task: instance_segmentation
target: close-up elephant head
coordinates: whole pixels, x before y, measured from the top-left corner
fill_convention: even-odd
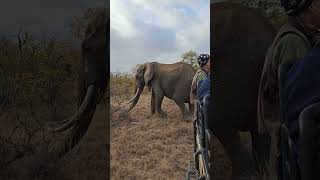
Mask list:
[[[146,63],[141,65],[137,68],[135,75],[135,94],[133,98],[128,102],[131,103],[131,104],[128,110],[128,112],[133,109],[135,105],[136,105],[145,86],[147,86],[149,89],[150,91],[151,87],[150,82],[153,78],[155,74],[155,68],[153,63]]]
[[[92,120],[97,105],[105,94],[109,79],[109,28],[109,12],[105,11],[96,15],[87,25],[84,38],[81,44],[80,77],[79,88],[79,106],[76,113],[65,120],[53,124],[53,128],[54,132],[58,132],[64,135],[60,147],[54,147],[60,157],[74,147],[80,140],[86,132]]]

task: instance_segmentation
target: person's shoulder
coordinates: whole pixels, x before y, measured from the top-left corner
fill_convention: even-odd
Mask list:
[[[288,33],[284,35],[279,41],[278,46],[284,45],[288,45],[292,47],[297,47],[297,48],[302,46],[303,47],[307,47],[307,45],[304,39],[300,36],[294,33]]]
[[[204,71],[200,68],[195,72],[198,73],[204,73]]]
[[[204,72],[201,68],[197,70],[195,74],[197,76],[204,74],[206,73]]]
[[[300,27],[297,22],[295,23],[294,24],[292,20],[291,21],[283,25],[278,32],[276,37],[278,37],[277,44],[278,47],[284,46],[287,47],[296,48],[294,47],[300,48],[298,47],[303,47],[307,48],[308,47],[310,42],[308,38],[304,32],[302,32],[301,28],[296,27],[298,26]]]
[[[306,41],[299,35],[295,33],[291,33],[289,32],[279,39],[278,43],[274,45],[273,56],[276,60],[277,58],[278,63],[282,63],[288,61],[294,60],[301,57],[305,56],[308,51],[309,47]]]

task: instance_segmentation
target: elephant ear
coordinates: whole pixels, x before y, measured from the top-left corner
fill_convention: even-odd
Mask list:
[[[145,71],[144,76],[145,85],[148,86],[150,81],[151,81],[154,75],[155,70],[154,65],[154,63],[146,63],[145,67]]]

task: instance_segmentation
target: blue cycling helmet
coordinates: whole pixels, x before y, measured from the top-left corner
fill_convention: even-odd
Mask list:
[[[204,66],[209,60],[210,59],[210,55],[206,54],[200,54],[197,60],[200,67]]]

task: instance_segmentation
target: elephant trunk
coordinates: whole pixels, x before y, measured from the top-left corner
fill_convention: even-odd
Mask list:
[[[129,102],[130,104],[131,102],[131,104],[128,110],[126,111],[128,112],[132,110],[135,106],[137,103],[144,88],[145,87],[139,87],[136,91],[135,95]]]

